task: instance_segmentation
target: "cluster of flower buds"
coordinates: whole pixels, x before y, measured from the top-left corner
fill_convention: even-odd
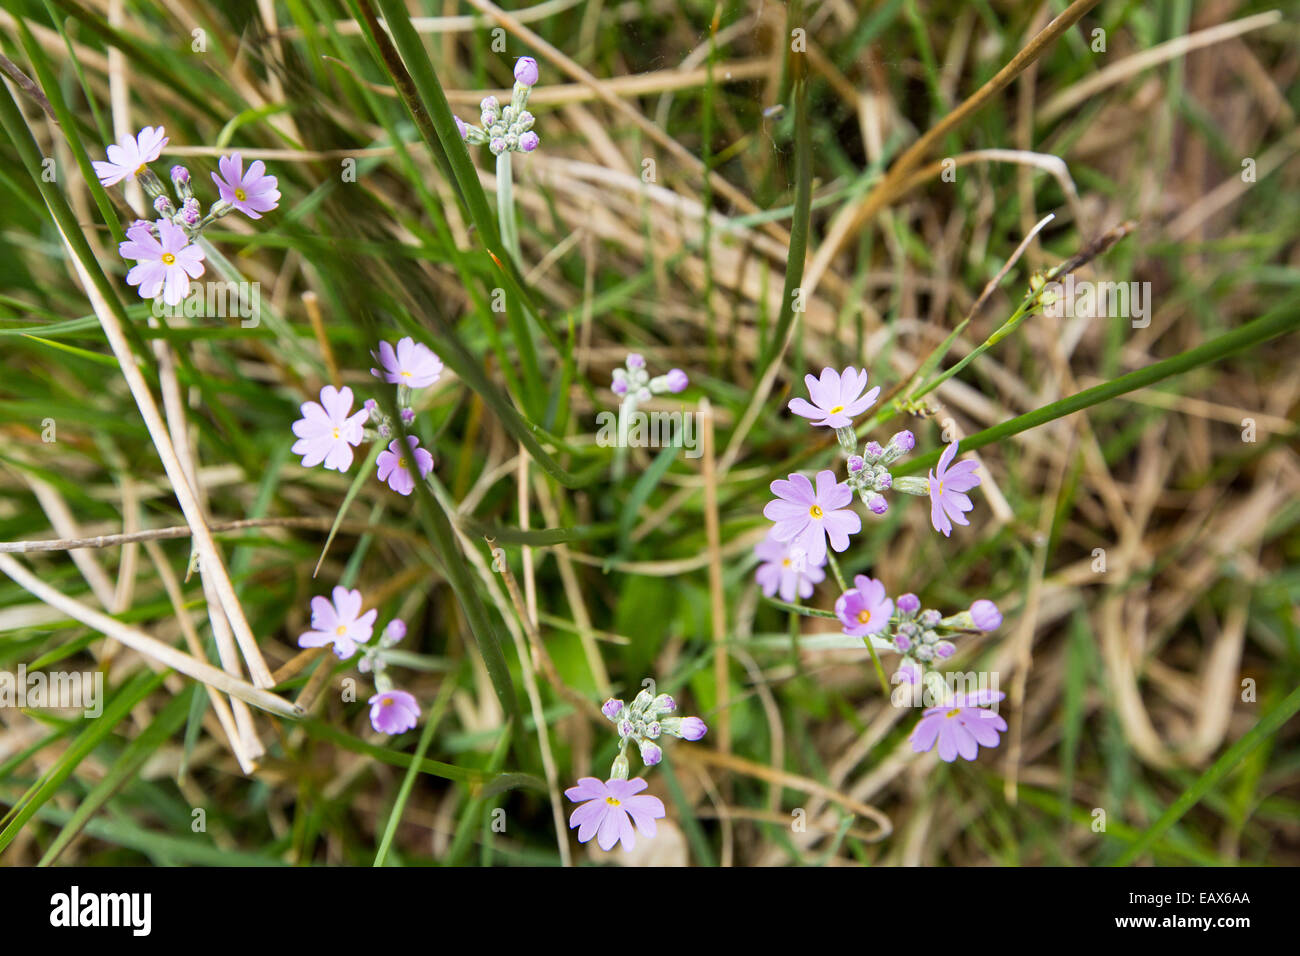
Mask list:
[[[361,655],[357,663],[358,670],[362,673],[373,673],[377,691],[381,692],[391,690],[393,686],[391,679],[387,676],[388,658],[386,652],[405,639],[407,631],[404,621],[399,618],[395,618],[390,621],[381,634],[379,640],[371,644],[358,645]]]
[[[662,760],[662,749],[657,742],[664,734],[692,741],[701,739],[707,731],[704,721],[697,717],[668,717],[676,708],[676,701],[668,694],[656,694],[650,689],[642,689],[630,705],[613,698],[606,700],[600,710],[616,726],[620,739],[620,749],[611,769],[611,779],[628,779],[629,765],[626,754],[629,744],[637,745],[643,763],[649,768]]]
[[[957,649],[951,638],[973,631],[993,631],[1002,624],[1002,616],[995,603],[986,599],[974,601],[969,610],[947,617],[933,609],[923,609],[916,594],[907,593],[899,597],[895,603],[895,612],[890,622],[890,630],[886,637],[902,658],[898,671],[898,681],[914,684],[922,682],[926,675],[927,665],[950,658]]]
[[[883,493],[895,487],[893,477],[889,470],[890,465],[915,447],[915,439],[911,431],[905,430],[896,433],[883,448],[875,441],[867,442],[861,454],[854,453],[856,437],[850,426],[836,431],[842,446],[850,451],[847,462],[848,477],[847,484],[858,495],[869,510],[876,515],[882,515],[888,510],[888,503]],[[900,484],[906,484],[906,479],[900,479]]]
[[[528,99],[539,78],[539,70],[536,61],[530,57],[523,57],[517,60],[514,70],[515,81],[511,103],[503,108],[495,96],[486,97],[480,104],[480,126],[472,126],[454,116],[462,139],[472,145],[486,144],[496,157],[509,152],[532,152],[541,143],[538,134],[533,131],[534,117],[526,108]]]
[[[622,399],[625,404],[636,404],[648,401],[654,394],[679,393],[689,385],[689,379],[686,373],[677,367],[663,375],[651,378],[646,368],[644,357],[638,353],[630,353],[627,357],[625,367],[613,370],[611,390]]]

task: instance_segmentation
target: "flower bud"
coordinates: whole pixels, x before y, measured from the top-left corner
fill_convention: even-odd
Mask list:
[[[535,85],[539,79],[539,69],[536,60],[530,57],[521,57],[516,62],[514,69],[514,76],[517,82],[530,87]]]
[[[384,638],[387,643],[394,644],[399,642],[404,639],[407,633],[407,627],[404,621],[399,618],[394,618],[387,625],[384,632]]]
[[[601,708],[602,713],[610,720],[615,720],[624,707],[623,701],[618,699],[610,698],[605,701]]]
[[[920,602],[918,597],[912,593],[907,593],[900,596],[896,602],[896,606],[899,611],[906,614],[912,614],[920,609]]]
[[[970,606],[970,616],[975,627],[982,631],[991,631],[996,629],[1001,625],[1003,618],[995,603],[986,599],[979,599]]]
[[[190,181],[190,174],[188,170],[185,166],[177,164],[172,167],[170,171],[170,175],[173,182],[178,185],[188,184]]]
[[[856,455],[851,455],[847,461],[847,466],[848,470],[851,474],[861,472],[865,466],[865,462],[862,456]]]
[[[645,367],[645,358],[639,353],[629,353],[626,360],[626,364],[629,369],[640,369]]]
[[[866,505],[875,515],[882,515],[886,513],[888,509],[888,501],[881,495],[875,494],[866,500]]]
[[[952,642],[946,641],[939,641],[933,647],[935,654],[941,659],[946,659],[951,657],[956,651],[956,647]]]
[[[876,441],[872,441],[867,443],[864,449],[865,455],[873,461],[878,460],[883,453],[882,447]]]
[[[611,767],[611,779],[619,779],[624,780],[628,779],[630,769],[628,761],[624,754],[621,751],[616,757]]]
[[[671,712],[676,709],[676,704],[675,700],[671,695],[665,694],[660,694],[653,700],[651,708],[654,712],[662,714]]]
[[[707,733],[707,726],[703,720],[698,717],[691,716],[682,720],[680,726],[678,735],[683,739],[694,741],[701,739]]]
[[[659,746],[649,741],[644,740],[639,743],[640,752],[643,762],[647,767],[657,765],[662,759],[662,751]]]
[[[910,638],[903,634],[895,634],[893,641],[894,645],[897,651],[901,653],[905,653],[913,646]]]
[[[678,368],[674,368],[669,371],[665,377],[668,390],[673,393],[679,393],[688,387],[689,383],[689,379],[685,372]]]

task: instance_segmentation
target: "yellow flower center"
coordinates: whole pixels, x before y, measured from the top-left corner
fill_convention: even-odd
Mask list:
[[[788,557],[782,560],[783,566],[790,567],[792,563]]]
[[[943,494],[944,484],[941,479],[938,483],[938,492],[941,497]]]
[[[411,372],[404,370],[400,372],[400,376],[407,378],[411,377]]]
[[[133,175],[137,177],[144,172],[147,166],[147,163],[142,163],[135,171]]]
[[[399,458],[398,467],[404,470],[407,468],[407,462],[405,458]]]
[[[385,697],[380,700],[381,706],[387,707],[393,705],[394,701],[392,697]]]
[[[945,714],[946,718],[951,719],[957,716],[961,713],[961,708],[955,708],[950,710]]]
[[[332,429],[332,437],[336,440],[340,438],[340,431],[337,427]]]
[[[245,201],[247,198],[247,194],[243,188],[236,188],[234,192],[235,196],[238,201]]]
[[[858,612],[857,618],[860,624],[868,624],[872,616],[870,610],[864,608]]]
[[[838,405],[829,410],[831,414],[835,414],[843,411],[844,407],[843,405]]]
[[[339,624],[336,628],[336,634],[339,636],[343,636],[347,633],[347,629],[346,625]]]
[[[822,509],[819,505],[812,505],[808,513],[815,519],[821,519],[824,517],[824,513]]]
[[[175,255],[169,252],[166,252],[162,255],[161,260],[164,264],[169,266],[174,264],[176,261]]]
[[[616,807],[620,806],[620,801],[612,796],[608,796],[605,802],[612,807]]]

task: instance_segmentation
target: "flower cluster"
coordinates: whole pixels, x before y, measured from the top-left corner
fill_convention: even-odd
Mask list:
[[[387,440],[387,447],[376,458],[378,479],[405,497],[414,492],[416,476],[426,478],[433,469],[434,459],[429,451],[420,447],[417,436],[407,435],[404,448],[392,423],[374,399],[368,399],[359,411],[352,413],[353,393],[349,387],[324,386],[320,392],[320,402],[309,401],[301,405],[302,418],[293,423],[292,429],[298,440],[292,447],[293,454],[301,455],[304,468],[323,464],[326,469],[346,472],[353,462],[353,449],[364,440]],[[371,368],[372,375],[388,383],[397,385],[397,405],[404,424],[410,426],[415,421],[415,412],[411,405],[414,390],[432,385],[441,377],[443,362],[426,346],[404,336],[395,346],[385,341],[373,355],[380,368]]]
[[[219,158],[219,174],[211,174],[220,198],[204,214],[199,200],[194,196],[189,170],[183,165],[173,165],[170,174],[175,200],[149,165],[158,159],[169,140],[162,126],[146,128],[106,148],[107,160],[92,163],[101,184],[106,187],[127,180],[138,180],[160,218],[153,221],[135,220],[126,230],[127,240],[119,244],[119,253],[127,260],[137,263],[127,272],[126,283],[137,287],[140,297],[150,299],[161,297],[168,306],[180,305],[188,293],[190,281],[204,275],[204,253],[195,241],[210,224],[235,209],[253,219],[277,207],[280,197],[275,176],[267,175],[262,160],[253,161],[245,172],[239,152]]]
[[[644,357],[638,353],[629,353],[623,368],[615,369],[612,375],[611,390],[621,398],[624,408],[648,401],[655,394],[680,393],[689,386],[687,373],[676,367],[663,375],[651,378],[647,370]]]
[[[515,81],[511,103],[503,108],[495,96],[486,97],[480,104],[480,126],[471,126],[458,117],[454,117],[462,139],[471,145],[487,144],[491,152],[497,156],[510,152],[532,152],[541,143],[538,134],[533,131],[534,117],[526,108],[528,99],[539,78],[539,70],[536,61],[529,56],[517,59],[514,70]]]
[[[1000,716],[980,709],[1003,698],[998,694],[956,695],[933,666],[956,653],[955,637],[998,628],[1003,618],[992,600],[978,600],[966,611],[950,616],[923,607],[918,597],[910,592],[892,600],[883,582],[866,575],[856,575],[852,587],[845,586],[831,552],[844,552],[863,524],[853,505],[856,496],[870,513],[882,516],[888,509],[887,492],[930,497],[932,526],[946,537],[951,535],[953,523],[966,525],[973,506],[966,493],[980,484],[975,461],[954,462],[959,444],[949,444],[927,479],[892,475],[893,464],[916,447],[912,431],[900,430],[883,446],[872,440],[860,448],[854,419],[875,405],[880,387],[868,389],[868,374],[851,366],[841,371],[825,367],[819,376],[805,375],[809,399],[797,397],[788,403],[791,413],[810,420],[813,426],[834,429],[845,460],[845,477],[842,481],[832,469],[821,470],[812,478],[796,473],[770,483],[774,497],[763,510],[773,523],[766,539],[754,548],[760,563],[755,577],[764,594],[791,603],[810,598],[830,563],[842,591],[833,610],[845,635],[862,639],[871,649],[895,653],[901,658],[893,681],[919,690],[924,687],[939,706],[928,709],[912,736],[914,750],[929,751],[938,742],[941,759],[974,759],[979,745],[994,747],[1006,725]]]
[[[370,609],[362,614],[363,598],[359,590],[335,586],[330,599],[320,595],[311,600],[311,629],[299,636],[298,645],[304,648],[330,647],[340,660],[348,660],[361,651],[357,669],[364,673],[373,673],[376,692],[368,701],[372,726],[381,733],[397,735],[415,727],[421,711],[413,694],[395,688],[387,672],[388,664],[386,652],[406,636],[406,625],[400,618],[394,618],[387,624],[378,640],[371,643],[378,609]]]
[[[619,736],[619,751],[612,764],[610,777],[606,782],[594,777],[582,777],[576,786],[564,791],[568,799],[580,804],[570,816],[570,828],[578,828],[578,842],[586,843],[595,837],[602,850],[608,851],[621,841],[626,851],[635,848],[637,830],[648,839],[656,834],[656,820],[667,815],[662,801],[651,795],[641,793],[649,784],[642,778],[628,779],[630,769],[627,752],[630,745],[635,744],[646,767],[652,767],[662,760],[663,753],[658,741],[666,735],[692,741],[700,740],[707,733],[707,726],[699,717],[669,717],[676,709],[676,701],[669,694],[656,694],[651,688],[643,688],[629,705],[613,697],[605,701],[600,710],[615,726]]]

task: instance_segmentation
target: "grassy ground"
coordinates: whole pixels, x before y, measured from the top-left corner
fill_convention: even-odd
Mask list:
[[[64,543],[0,546],[0,670],[102,672],[104,715],[0,706],[0,860],[7,864],[543,864],[597,861],[712,865],[1300,863],[1298,498],[1300,30],[1264,3],[862,0],[793,3],[552,0],[504,14],[487,1],[299,0],[210,4],[21,0],[0,11],[7,80],[0,145],[0,541]],[[785,411],[809,371],[864,365],[885,393],[863,437],[916,433],[910,473],[923,474],[953,437],[983,465],[971,525],[943,539],[929,527],[927,503],[895,495],[885,518],[869,516],[840,565],[953,611],[992,597],[1006,616],[1000,630],[963,641],[953,668],[998,674],[1009,728],[999,748],[949,765],[909,747],[915,712],[890,706],[864,650],[833,645],[838,625],[765,602],[753,578],[771,480],[835,464],[834,439]],[[137,191],[99,187],[88,164],[123,133],[161,123],[171,139],[156,172],[183,161],[207,201],[218,157],[236,148],[278,176],[281,206],[258,222],[231,215],[208,231],[208,275],[260,283],[260,318],[151,317],[115,247],[143,207]],[[364,446],[348,474],[304,468],[290,451],[299,406],[332,382],[393,406],[370,372],[372,348],[406,334],[428,344],[448,365],[439,383],[418,393],[414,433],[437,459],[433,482],[402,498],[374,479]],[[630,858],[574,841],[561,791],[587,773],[604,778],[618,740],[594,709],[609,694],[630,699],[647,676],[711,726],[702,742],[674,741],[648,779],[669,815]],[[422,703],[421,726],[395,739],[375,732],[366,716],[372,676],[298,644],[312,599],[341,583],[409,626],[398,682]],[[691,387],[650,407],[698,413],[701,457],[631,448],[623,477],[597,439],[596,413],[616,407],[609,376],[635,350],[656,373],[686,369]],[[542,145],[513,161],[518,265],[499,233],[500,178],[485,147],[462,148],[450,114],[471,120],[524,54],[542,66],[531,104]],[[239,607],[276,686],[305,716],[279,717],[159,665],[155,647],[105,638],[142,633],[211,662]],[[1018,313],[1033,275],[1081,256],[1077,279],[1149,283],[1149,311],[1139,319]],[[177,495],[202,506],[233,586],[223,597],[212,564],[190,574],[195,538]],[[807,603],[826,611],[838,593],[829,579]]]

